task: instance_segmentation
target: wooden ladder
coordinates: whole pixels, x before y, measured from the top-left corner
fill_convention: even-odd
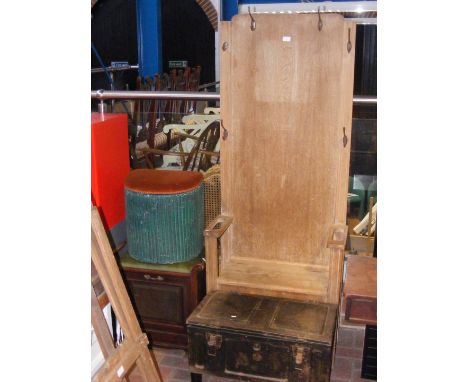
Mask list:
[[[92,378],[92,382],[111,382],[122,381],[130,369],[136,364],[144,382],[163,382],[157,363],[153,361],[148,346],[148,340],[146,334],[142,332],[121,276],[97,208],[92,206],[91,243],[92,265],[96,269],[97,277],[92,277],[91,298],[92,322],[105,362]],[[107,303],[109,301],[121,326],[125,338],[121,345],[116,348],[102,311],[102,305]],[[103,290],[99,291],[98,283],[101,282]]]

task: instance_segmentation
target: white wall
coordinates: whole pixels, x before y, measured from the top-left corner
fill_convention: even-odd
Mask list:
[[[98,342],[93,328],[91,328],[91,375],[94,375],[99,369],[104,362],[104,358],[102,353]],[[112,333],[111,314],[111,306],[109,303],[103,310],[104,315],[109,326],[109,329]]]

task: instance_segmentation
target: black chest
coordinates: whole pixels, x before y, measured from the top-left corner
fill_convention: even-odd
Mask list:
[[[268,297],[256,296],[217,291],[208,295],[187,320],[189,339],[189,361],[192,372],[213,374],[246,380],[320,382],[329,380],[336,313],[336,305],[315,303]]]

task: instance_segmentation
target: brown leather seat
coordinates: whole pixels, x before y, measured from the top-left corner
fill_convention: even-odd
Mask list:
[[[160,170],[144,169],[138,169],[130,172],[125,181],[125,187],[129,190],[142,193],[151,194],[175,194],[188,192],[197,188],[203,180],[202,174],[197,172],[183,171]]]

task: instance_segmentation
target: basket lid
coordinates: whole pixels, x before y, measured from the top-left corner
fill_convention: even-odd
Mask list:
[[[195,189],[199,186],[203,179],[202,174],[197,172],[164,170],[141,169],[137,169],[130,172],[126,179],[125,184],[126,189],[136,192],[151,194],[174,194],[187,192]]]

